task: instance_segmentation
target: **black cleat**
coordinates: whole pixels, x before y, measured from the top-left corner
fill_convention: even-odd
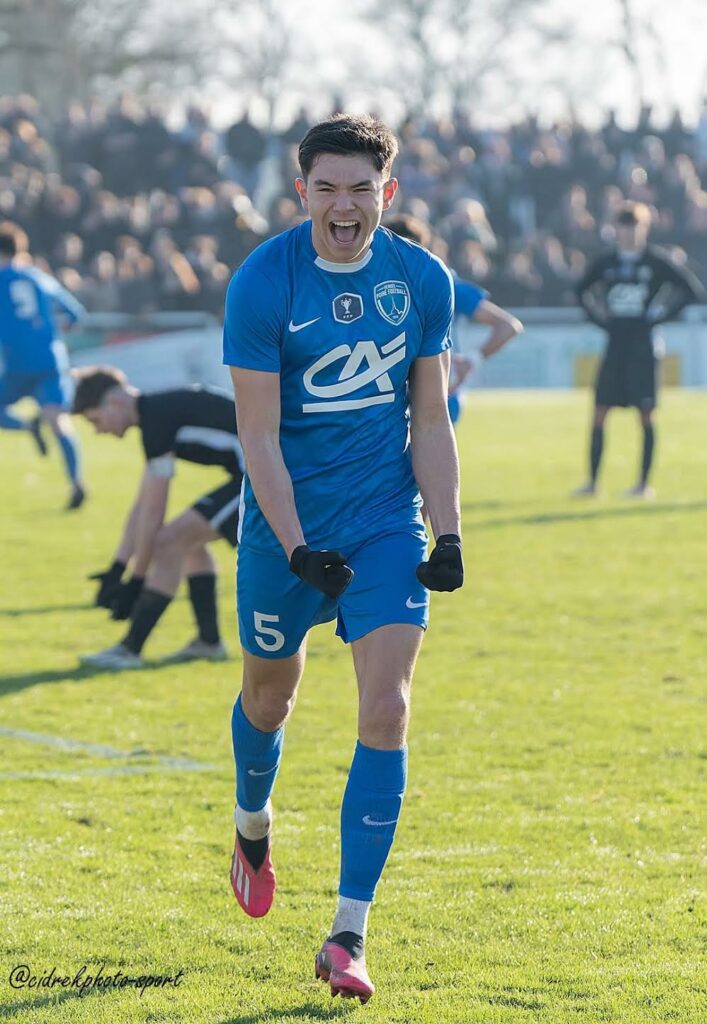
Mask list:
[[[34,419],[30,421],[28,429],[36,445],[41,456],[46,457],[48,453],[48,448],[41,429],[42,423],[41,416],[37,415]]]
[[[82,486],[77,484],[74,487],[66,507],[66,511],[76,510],[82,506],[87,496],[86,492]]]

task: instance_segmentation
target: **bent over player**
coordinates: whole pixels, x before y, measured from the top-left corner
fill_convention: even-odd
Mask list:
[[[85,313],[83,306],[54,279],[31,266],[19,265],[16,258],[28,249],[28,238],[21,229],[5,224],[0,227],[0,349],[4,368],[0,380],[0,429],[30,432],[42,456],[47,455],[47,445],[42,435],[41,424],[43,419],[49,423],[59,445],[71,487],[67,510],[77,509],[83,504],[86,494],[82,479],[79,448],[69,414],[71,385],[66,348],[58,336],[54,312],[56,306],[69,327]],[[7,408],[24,397],[35,398],[41,414],[31,421],[22,420]]]
[[[590,444],[590,474],[588,482],[573,494],[577,497],[594,495],[604,446],[604,424],[609,410],[614,407],[636,407],[643,431],[642,457],[637,484],[626,493],[626,497],[649,498],[654,493],[648,482],[655,449],[654,413],[657,397],[657,356],[654,348],[653,327],[676,315],[689,303],[697,300],[702,293],[700,282],[687,268],[679,266],[663,252],[647,244],[651,217],[650,209],[643,203],[626,202],[619,211],[616,222],[616,245],[613,250],[598,257],[587,270],[577,288],[578,299],[589,318],[608,333],[608,343],[596,378],[595,403]]]
[[[365,966],[364,947],[370,906],[392,844],[406,786],[407,760],[406,737],[412,676],[428,616],[429,590],[455,590],[463,583],[457,453],[446,401],[453,299],[450,275],[437,257],[379,227],[382,212],[391,206],[398,184],[390,175],[398,144],[388,128],[373,118],[338,115],[313,127],[300,144],[297,190],[310,219],[259,246],[245,261],[228,287],[223,356],[232,369],[246,470],[237,581],[239,625],[244,662],[242,689],[233,709],[232,730],[236,772],[236,838],[230,882],[244,912],[258,918],[269,911],[277,887],[271,859],[272,792],[280,762],[285,722],[293,707],[305,662],[306,636],[312,625],[336,619],[339,637],[351,646],[359,694],[359,734],[342,803],[339,901],[330,932],[315,960],[316,973],[337,993],[366,1002],[374,990]],[[425,561],[427,539],[420,511],[423,497],[437,544]]]
[[[127,633],[119,644],[81,659],[84,664],[115,670],[142,667],[141,649],[175,595],[182,576],[186,577],[199,635],[169,660],[176,661],[221,660],[227,656],[218,629],[215,563],[206,545],[222,536],[235,548],[237,541],[239,499],[242,476],[242,454],[237,436],[233,399],[212,389],[194,387],[143,395],[128,383],[123,372],[111,367],[92,367],[74,372],[77,380],[73,411],[93,423],[97,431],[122,438],[131,426],[139,429],[147,462],[137,496],[127,517],[119,545],[110,568],[94,577],[100,581],[95,604],[111,609],[114,620],[133,619]],[[164,522],[169,489],[177,459],[224,468],[228,480],[169,523]],[[121,581],[130,562],[131,578]]]

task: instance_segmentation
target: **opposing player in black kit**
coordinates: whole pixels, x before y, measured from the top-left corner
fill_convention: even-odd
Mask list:
[[[597,480],[603,449],[605,419],[610,407],[634,407],[638,410],[643,431],[643,446],[639,477],[635,486],[625,493],[627,497],[648,498],[655,494],[648,484],[655,446],[654,412],[656,405],[658,361],[654,347],[653,327],[677,314],[688,304],[697,300],[703,293],[698,279],[686,267],[677,265],[666,253],[647,245],[651,214],[646,204],[627,202],[620,208],[616,221],[616,244],[613,250],[599,257],[591,264],[577,288],[578,299],[590,319],[608,333],[608,343],[597,375],[595,405],[590,446],[590,478],[584,486],[574,492],[575,496],[593,496],[597,489]]]
[[[183,574],[187,579],[199,636],[171,658],[175,661],[220,660],[227,656],[218,631],[215,563],[206,545],[222,536],[236,547],[243,458],[237,435],[233,398],[213,390],[195,387],[144,395],[128,383],[122,372],[111,367],[94,367],[78,371],[73,410],[94,424],[97,432],[122,437],[131,426],[139,427],[147,462],[137,496],[127,517],[122,536],[111,567],[93,577],[100,581],[95,604],[111,609],[113,619],[133,619],[121,643],[81,659],[85,665],[116,670],[141,667],[143,645],[174,596]],[[168,494],[176,459],[222,467],[228,474],[228,480],[169,523],[164,523]],[[131,578],[121,581],[131,562]]]

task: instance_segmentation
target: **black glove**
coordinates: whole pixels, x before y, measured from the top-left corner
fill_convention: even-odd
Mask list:
[[[142,590],[144,582],[143,578],[133,577],[124,583],[120,584],[111,602],[111,618],[115,620],[124,620],[129,618],[138,599]]]
[[[100,584],[93,603],[98,607],[111,608],[111,603],[120,588],[120,582],[126,567],[126,563],[115,560],[108,570],[89,575],[89,580],[99,580]]]
[[[290,568],[292,572],[313,587],[331,598],[338,598],[350,583],[354,575],[353,570],[347,565],[345,556],[337,551],[313,551],[306,545],[300,545],[291,553]]]
[[[417,578],[428,590],[450,592],[462,587],[464,576],[460,536],[451,534],[439,536],[428,560],[419,564],[416,571]]]

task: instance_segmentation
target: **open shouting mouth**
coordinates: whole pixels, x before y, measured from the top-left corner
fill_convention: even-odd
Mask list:
[[[360,222],[353,220],[339,220],[330,222],[329,228],[335,242],[340,245],[350,245],[356,242],[360,232],[361,227]]]

